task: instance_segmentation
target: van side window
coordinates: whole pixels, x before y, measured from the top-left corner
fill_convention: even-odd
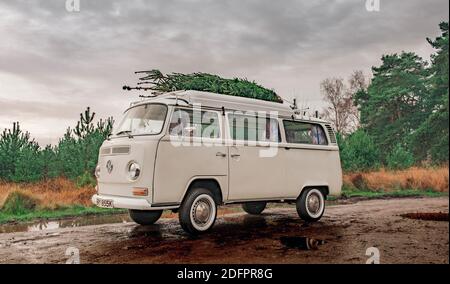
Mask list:
[[[197,137],[210,138],[220,138],[220,134],[219,117],[217,112],[207,111],[195,111],[195,112],[191,109],[180,108],[176,108],[173,113],[169,127],[169,134],[173,136]]]
[[[283,121],[286,137],[287,143],[308,144],[319,145],[328,145],[327,139],[324,131],[321,125],[302,122],[292,121],[287,121]]]
[[[230,135],[233,140],[250,141],[275,142],[280,142],[281,140],[279,129],[278,121],[276,119],[265,117],[258,117],[240,114],[234,114],[230,113],[228,116],[229,124]]]

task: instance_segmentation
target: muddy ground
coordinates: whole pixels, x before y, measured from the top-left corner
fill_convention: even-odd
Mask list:
[[[156,225],[145,227],[139,226],[120,217],[115,217],[119,223],[60,228],[51,225],[39,225],[29,232],[0,233],[0,263],[63,263],[67,261],[66,251],[70,246],[79,249],[80,263],[277,263],[365,263],[368,258],[365,251],[370,247],[375,247],[380,251],[380,263],[449,263],[449,221],[416,220],[402,217],[403,214],[420,212],[425,213],[449,212],[449,198],[415,198],[361,201],[348,204],[329,206],[320,223],[306,224],[298,218],[294,207],[282,208],[276,207],[269,208],[260,216],[251,216],[240,213],[227,214],[218,218],[212,232],[197,238],[191,238],[183,232],[176,219],[161,219]],[[312,238],[309,242],[313,249],[305,249],[305,238]]]

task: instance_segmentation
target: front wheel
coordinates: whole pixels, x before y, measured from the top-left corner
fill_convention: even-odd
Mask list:
[[[192,235],[196,235],[208,231],[213,225],[216,219],[217,212],[217,208],[214,199],[209,190],[201,188],[196,188],[189,192],[182,204],[179,210],[179,219],[181,227],[188,233]]]
[[[158,221],[161,216],[163,211],[161,210],[152,211],[138,210],[129,210],[129,214],[131,218],[134,222],[139,224],[142,225],[149,225],[153,224],[157,221]]]
[[[325,208],[325,198],[323,194],[320,190],[312,188],[313,189],[307,189],[302,192],[301,196],[297,199],[296,203],[296,207],[299,217],[308,222],[315,222],[319,220],[322,216],[324,212]]]

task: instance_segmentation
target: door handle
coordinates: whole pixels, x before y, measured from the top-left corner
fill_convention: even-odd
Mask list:
[[[234,158],[240,157],[240,154],[232,154],[231,157]]]
[[[226,157],[227,155],[226,154],[221,152],[217,152],[216,155],[218,157]]]

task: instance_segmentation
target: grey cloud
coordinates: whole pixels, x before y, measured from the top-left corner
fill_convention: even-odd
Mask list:
[[[379,59],[383,53],[407,50],[422,52],[423,57],[432,52],[424,38],[438,35],[438,22],[448,19],[449,0],[381,0],[381,13],[368,13],[365,9],[365,0],[297,0],[274,1],[264,0],[228,1],[198,0],[131,0],[107,0],[93,1],[81,0],[81,12],[69,14],[65,9],[65,0],[8,0],[0,2],[0,81],[7,85],[6,76],[17,76],[37,92],[32,94],[16,92],[20,100],[37,101],[41,100],[53,104],[64,104],[79,112],[88,104],[103,116],[111,114],[118,115],[131,98],[122,95],[120,85],[136,81],[132,71],[150,68],[159,68],[164,72],[212,72],[228,77],[247,77],[275,90],[284,97],[297,96],[300,101],[317,105],[321,103],[319,82],[329,76],[347,76],[353,69],[362,69],[368,74],[372,65],[379,64]],[[34,111],[53,120],[67,113],[59,108],[48,112],[37,106]],[[0,105],[12,104],[7,99],[11,96],[0,89]],[[24,105],[15,105],[16,114],[30,111]],[[5,127],[2,123],[7,114],[0,112],[0,128]],[[14,86],[8,86],[8,90],[14,90]],[[39,90],[45,90],[44,96]]]
[[[33,101],[25,101],[9,99],[2,98],[1,103],[1,115],[13,118],[17,117],[24,119],[34,119],[38,118],[44,114],[46,118],[49,117],[55,119],[69,119],[73,118],[73,114],[69,114],[71,113],[66,111],[70,106],[70,105],[58,103]],[[63,113],[62,110],[66,110]]]

